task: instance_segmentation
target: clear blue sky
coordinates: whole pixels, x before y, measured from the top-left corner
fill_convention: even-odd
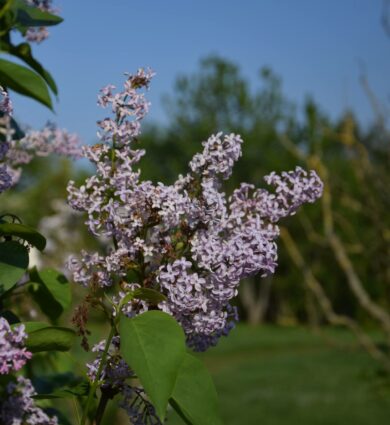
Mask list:
[[[59,6],[65,20],[61,25],[50,29],[51,37],[41,45],[34,48],[35,55],[54,75],[60,90],[59,102],[55,105],[56,115],[32,101],[15,96],[16,115],[34,126],[42,126],[47,119],[55,120],[60,126],[79,133],[86,143],[93,141],[96,133],[95,121],[103,116],[104,112],[96,107],[96,94],[99,88],[111,82],[118,84],[124,72],[134,70],[141,66],[151,66],[157,73],[150,91],[152,121],[166,121],[161,100],[163,94],[172,92],[173,81],[178,74],[195,71],[200,58],[211,53],[217,54],[239,63],[244,74],[255,83],[258,69],[264,65],[269,65],[282,76],[285,93],[295,102],[301,103],[309,93],[320,103],[325,111],[334,117],[347,107],[353,108],[365,123],[372,119],[372,112],[358,82],[359,69],[358,60],[363,60],[374,91],[383,99],[388,99],[390,91],[390,38],[386,37],[380,23],[382,0],[173,0],[134,1],[130,0],[58,0],[54,3]]]

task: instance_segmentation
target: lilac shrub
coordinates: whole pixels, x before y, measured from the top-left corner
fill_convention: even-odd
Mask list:
[[[273,172],[263,178],[269,189],[243,183],[228,197],[223,190],[223,184],[231,175],[234,166],[241,156],[243,141],[239,135],[216,133],[202,143],[203,149],[190,160],[187,174],[179,176],[172,185],[142,180],[139,162],[146,152],[140,147],[141,123],[150,108],[145,93],[154,74],[151,70],[139,69],[135,75],[127,74],[122,92],[110,84],[100,91],[97,104],[110,110],[110,116],[98,121],[100,143],[80,148],[78,137],[49,123],[42,131],[28,130],[23,137],[16,137],[15,124],[12,118],[12,104],[6,91],[0,88],[0,193],[18,182],[22,166],[35,158],[57,153],[74,159],[85,157],[93,163],[97,171],[79,187],[71,180],[68,186],[68,201],[73,210],[86,214],[86,226],[98,240],[111,241],[102,252],[83,252],[67,261],[74,281],[87,289],[86,298],[76,310],[73,321],[83,339],[82,346],[89,350],[87,324],[90,307],[103,310],[110,325],[110,335],[92,348],[95,357],[86,366],[89,383],[87,392],[79,394],[83,411],[80,424],[85,425],[88,417],[99,425],[108,400],[118,396],[120,405],[127,413],[133,424],[162,424],[168,401],[189,419],[198,408],[196,403],[205,404],[212,417],[217,417],[215,394],[204,369],[186,352],[185,345],[196,351],[203,351],[216,344],[221,336],[227,335],[238,320],[237,310],[231,304],[243,279],[259,274],[264,277],[274,273],[278,262],[277,244],[279,220],[294,215],[302,204],[315,202],[322,194],[323,184],[315,172],[300,168],[279,174]],[[36,392],[31,381],[20,375],[20,370],[33,355],[24,347],[26,335],[23,324],[11,327],[5,318],[0,318],[0,373],[7,384],[0,389],[0,424],[56,425],[59,421],[34,404]],[[28,243],[43,241],[23,224],[3,222],[2,247],[24,240],[19,249],[28,257]],[[52,295],[68,302],[65,286],[56,271],[29,270],[33,285],[56,286]],[[25,33],[27,41],[42,42],[48,35],[46,28],[34,26]],[[53,14],[50,0],[26,0],[27,4]],[[205,377],[205,390],[191,373],[193,369]],[[149,327],[133,339],[133,330],[146,325],[142,320],[149,321]],[[188,406],[187,393],[192,394],[193,388],[196,393],[194,406]],[[161,345],[166,343],[162,367],[158,367]],[[93,406],[98,387],[101,395],[97,405]],[[5,290],[12,292],[18,282],[10,282],[14,285]],[[143,345],[142,338],[151,338]],[[50,277],[48,284],[42,276]]]
[[[76,210],[87,213],[87,226],[93,235],[113,238],[113,247],[104,254],[82,252],[80,258],[70,258],[69,265],[74,281],[93,291],[118,288],[113,299],[112,317],[118,313],[115,308],[120,302],[122,313],[132,317],[150,309],[157,308],[175,317],[185,332],[188,345],[196,350],[204,350],[215,344],[221,335],[226,335],[237,320],[237,312],[229,303],[237,294],[240,280],[259,273],[264,276],[274,273],[277,263],[277,249],[276,240],[279,234],[278,220],[294,214],[302,204],[315,202],[322,194],[322,182],[314,171],[306,171],[299,167],[292,171],[279,175],[273,172],[263,179],[273,190],[259,189],[244,183],[228,198],[222,190],[222,182],[230,177],[234,165],[241,155],[242,138],[238,135],[217,133],[203,143],[203,151],[195,155],[189,164],[189,172],[171,185],[142,180],[137,164],[146,151],[139,148],[138,138],[141,130],[141,121],[148,111],[149,105],[142,90],[148,88],[153,72],[141,69],[134,75],[128,75],[123,91],[117,92],[112,84],[101,90],[98,105],[111,108],[112,116],[98,122],[100,142],[92,147],[84,147],[84,154],[96,167],[96,172],[79,188],[71,181],[68,187],[70,205]],[[135,285],[160,292],[166,298],[156,306],[153,301],[132,299],[122,304],[120,300],[134,289]]]

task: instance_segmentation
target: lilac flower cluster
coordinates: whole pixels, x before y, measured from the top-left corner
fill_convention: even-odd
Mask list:
[[[13,112],[13,108],[12,103],[7,92],[0,85],[0,193],[8,189],[12,184],[12,178],[8,171],[6,166],[2,163],[7,154],[9,150],[9,142],[12,137],[11,121],[11,117]]]
[[[25,37],[28,42],[34,42],[38,44],[45,40],[49,37],[49,32],[46,27],[42,26],[43,27],[32,27],[28,28],[27,33],[26,31]],[[42,11],[56,14],[58,12],[57,9],[52,7],[52,0],[25,0],[28,5],[39,8]]]
[[[12,186],[12,179],[11,175],[7,172],[7,170],[5,166],[0,166],[0,193],[1,193],[8,189]]]
[[[189,346],[201,351],[216,343],[219,336],[227,334],[237,319],[237,312],[228,304],[237,294],[239,284],[242,279],[258,273],[264,276],[274,272],[277,264],[277,247],[275,241],[279,233],[277,220],[293,214],[304,202],[312,203],[322,195],[322,183],[314,171],[307,172],[298,167],[293,171],[279,175],[272,173],[264,180],[276,189],[272,192],[243,183],[229,198],[221,191],[222,181],[230,177],[234,164],[241,155],[242,140],[238,135],[217,133],[203,143],[203,152],[194,156],[189,165],[190,171],[170,186],[142,180],[136,165],[145,151],[136,148],[140,131],[140,122],[148,110],[148,104],[140,90],[148,87],[153,72],[140,69],[137,74],[128,76],[123,91],[116,94],[113,85],[102,89],[98,104],[111,109],[115,118],[107,118],[99,122],[101,143],[84,149],[84,155],[96,165],[96,174],[89,178],[78,189],[72,181],[68,187],[70,206],[88,214],[86,223],[93,235],[113,238],[114,246],[105,255],[83,252],[81,259],[71,258],[69,264],[75,281],[93,290],[119,284],[115,304],[136,284],[157,290],[166,296],[166,300],[158,304],[158,308],[174,316],[184,328]],[[146,301],[131,300],[122,307],[127,315],[139,314],[154,305]]]
[[[201,175],[204,177],[214,178],[220,174],[225,180],[230,177],[234,164],[238,160],[241,155],[241,149],[242,139],[238,136],[232,134],[229,136],[225,136],[223,140],[221,138],[223,133],[219,133],[210,137],[207,141],[202,143],[204,149],[202,153],[199,153],[194,156],[189,165],[193,173]]]
[[[36,406],[33,397],[36,393],[30,381],[19,375],[16,380],[12,380],[7,384],[6,388],[1,388],[0,395],[0,423],[3,425],[15,425],[19,424],[38,425],[57,425],[57,418],[48,416],[42,409]],[[15,326],[12,330],[6,319],[0,317],[0,374],[8,374],[18,370],[25,365],[26,361],[30,359],[32,355],[24,346],[24,342],[27,337],[25,330],[24,325]]]
[[[32,385],[31,381],[19,375],[16,382],[13,381],[8,384],[5,390],[6,396],[0,400],[0,423],[3,425],[58,425],[58,421],[56,417],[49,417],[42,409],[35,405],[35,402],[33,396],[37,394]]]
[[[16,184],[20,178],[21,174],[21,166],[30,163],[34,157],[45,157],[54,154],[69,157],[73,159],[77,159],[81,157],[82,153],[79,139],[77,135],[58,128],[53,123],[49,123],[40,131],[28,130],[22,139],[16,140],[11,137],[7,143],[7,148],[4,153],[4,156],[0,158],[4,163],[2,167],[3,171],[8,174],[8,187]]]
[[[0,112],[1,112],[9,116],[12,116],[13,112],[13,105],[11,100],[8,94],[1,85],[0,88]]]
[[[27,337],[25,330],[24,325],[15,326],[12,330],[8,322],[5,318],[0,317],[0,374],[8,374],[13,371],[16,371],[23,367],[27,360],[31,358],[32,354],[24,348],[24,342]]]
[[[34,156],[45,157],[51,154],[56,154],[76,159],[80,158],[82,154],[78,135],[70,133],[65,130],[57,128],[53,123],[49,123],[40,131],[31,130],[27,131],[24,137],[17,141],[12,141],[7,158],[12,166],[16,166],[30,162]]]
[[[48,123],[46,127],[40,131],[28,130],[22,139],[14,139],[14,131],[11,126],[12,104],[7,92],[0,85],[0,189],[0,193],[8,189],[17,183],[21,174],[21,166],[27,164],[36,156],[41,157],[45,157],[51,154],[56,154],[69,157],[76,160],[82,156],[80,141],[77,135],[68,132],[58,128],[53,123]]]
[[[114,336],[111,342],[107,355],[105,364],[100,376],[99,375],[99,380],[103,382],[102,387],[110,387],[115,389],[122,390],[125,385],[126,380],[134,375],[125,361],[121,358],[119,349],[120,345],[120,341],[119,336]],[[88,373],[87,374],[90,380],[94,381],[96,378],[104,349],[106,344],[106,340],[102,340],[101,342],[95,345],[92,349],[92,351],[98,354],[96,358],[93,362],[87,364]]]

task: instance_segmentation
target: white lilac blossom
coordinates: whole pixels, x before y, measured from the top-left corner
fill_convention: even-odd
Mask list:
[[[16,382],[12,381],[8,384],[4,390],[5,394],[0,400],[0,424],[5,425],[58,425],[58,421],[56,417],[51,417],[44,412],[40,407],[36,406],[33,396],[37,394],[30,380],[27,379],[21,376],[18,376]]]
[[[0,374],[8,374],[13,371],[17,371],[25,365],[26,361],[30,359],[32,355],[24,346],[24,342],[27,337],[25,330],[24,325],[15,326],[12,330],[8,322],[5,318],[0,317]]]
[[[228,199],[221,189],[222,181],[230,177],[234,164],[241,155],[242,140],[239,135],[218,133],[203,143],[203,152],[195,155],[189,164],[189,174],[180,177],[172,186],[142,180],[137,164],[145,152],[137,147],[140,133],[140,122],[148,110],[148,104],[141,89],[147,88],[153,73],[141,69],[134,75],[129,75],[125,83],[124,90],[118,93],[112,85],[102,88],[98,104],[111,109],[113,117],[97,122],[101,130],[99,144],[84,148],[84,154],[96,167],[96,171],[80,188],[70,181],[68,201],[74,209],[87,213],[87,226],[94,235],[112,238],[114,247],[105,254],[83,252],[80,259],[71,258],[69,264],[75,281],[94,291],[98,288],[117,287],[114,305],[137,285],[159,291],[167,298],[156,307],[175,317],[184,329],[189,346],[201,351],[215,344],[220,336],[228,333],[237,319],[237,312],[229,303],[237,294],[240,281],[244,278],[258,274],[265,276],[274,272],[277,265],[277,249],[276,240],[279,234],[278,219],[294,214],[302,203],[312,203],[322,195],[322,182],[314,171],[307,172],[300,168],[280,175],[273,173],[265,177],[265,181],[276,189],[272,192],[243,183]],[[124,312],[131,317],[155,306],[146,301],[132,300],[125,303]]]
[[[34,42],[38,44],[45,40],[49,37],[49,32],[46,27],[42,26],[43,27],[29,27],[26,32],[25,37],[28,42]],[[55,14],[59,13],[57,9],[52,7],[52,0],[25,0],[28,5],[39,8],[41,11]]]

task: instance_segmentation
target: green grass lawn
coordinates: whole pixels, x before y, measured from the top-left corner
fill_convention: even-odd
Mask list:
[[[200,355],[213,376],[219,396],[221,411],[225,425],[390,425],[390,378],[385,379],[380,373],[380,366],[358,347],[355,337],[345,330],[328,329],[314,332],[302,327],[251,327],[242,325],[231,332],[229,338],[222,338],[218,346]],[[123,410],[118,408],[115,400],[110,402],[102,425],[127,425],[128,420]],[[78,369],[75,365],[75,372],[85,373],[84,360],[91,357],[91,353],[85,353],[79,347],[75,354],[66,358],[77,359]],[[169,412],[167,425],[183,425],[182,420],[176,416],[174,412]],[[100,338],[106,333],[100,329]],[[69,365],[65,365],[65,370],[69,370]]]
[[[345,331],[329,330],[316,334],[303,328],[280,328],[272,327],[252,328],[245,326],[240,326],[232,332],[229,338],[222,339],[219,345],[201,356],[213,376],[219,396],[222,415],[226,425],[306,425],[347,425],[390,425],[390,387],[378,374],[378,365],[358,348],[353,337]],[[183,422],[173,414],[167,425],[177,425]]]

